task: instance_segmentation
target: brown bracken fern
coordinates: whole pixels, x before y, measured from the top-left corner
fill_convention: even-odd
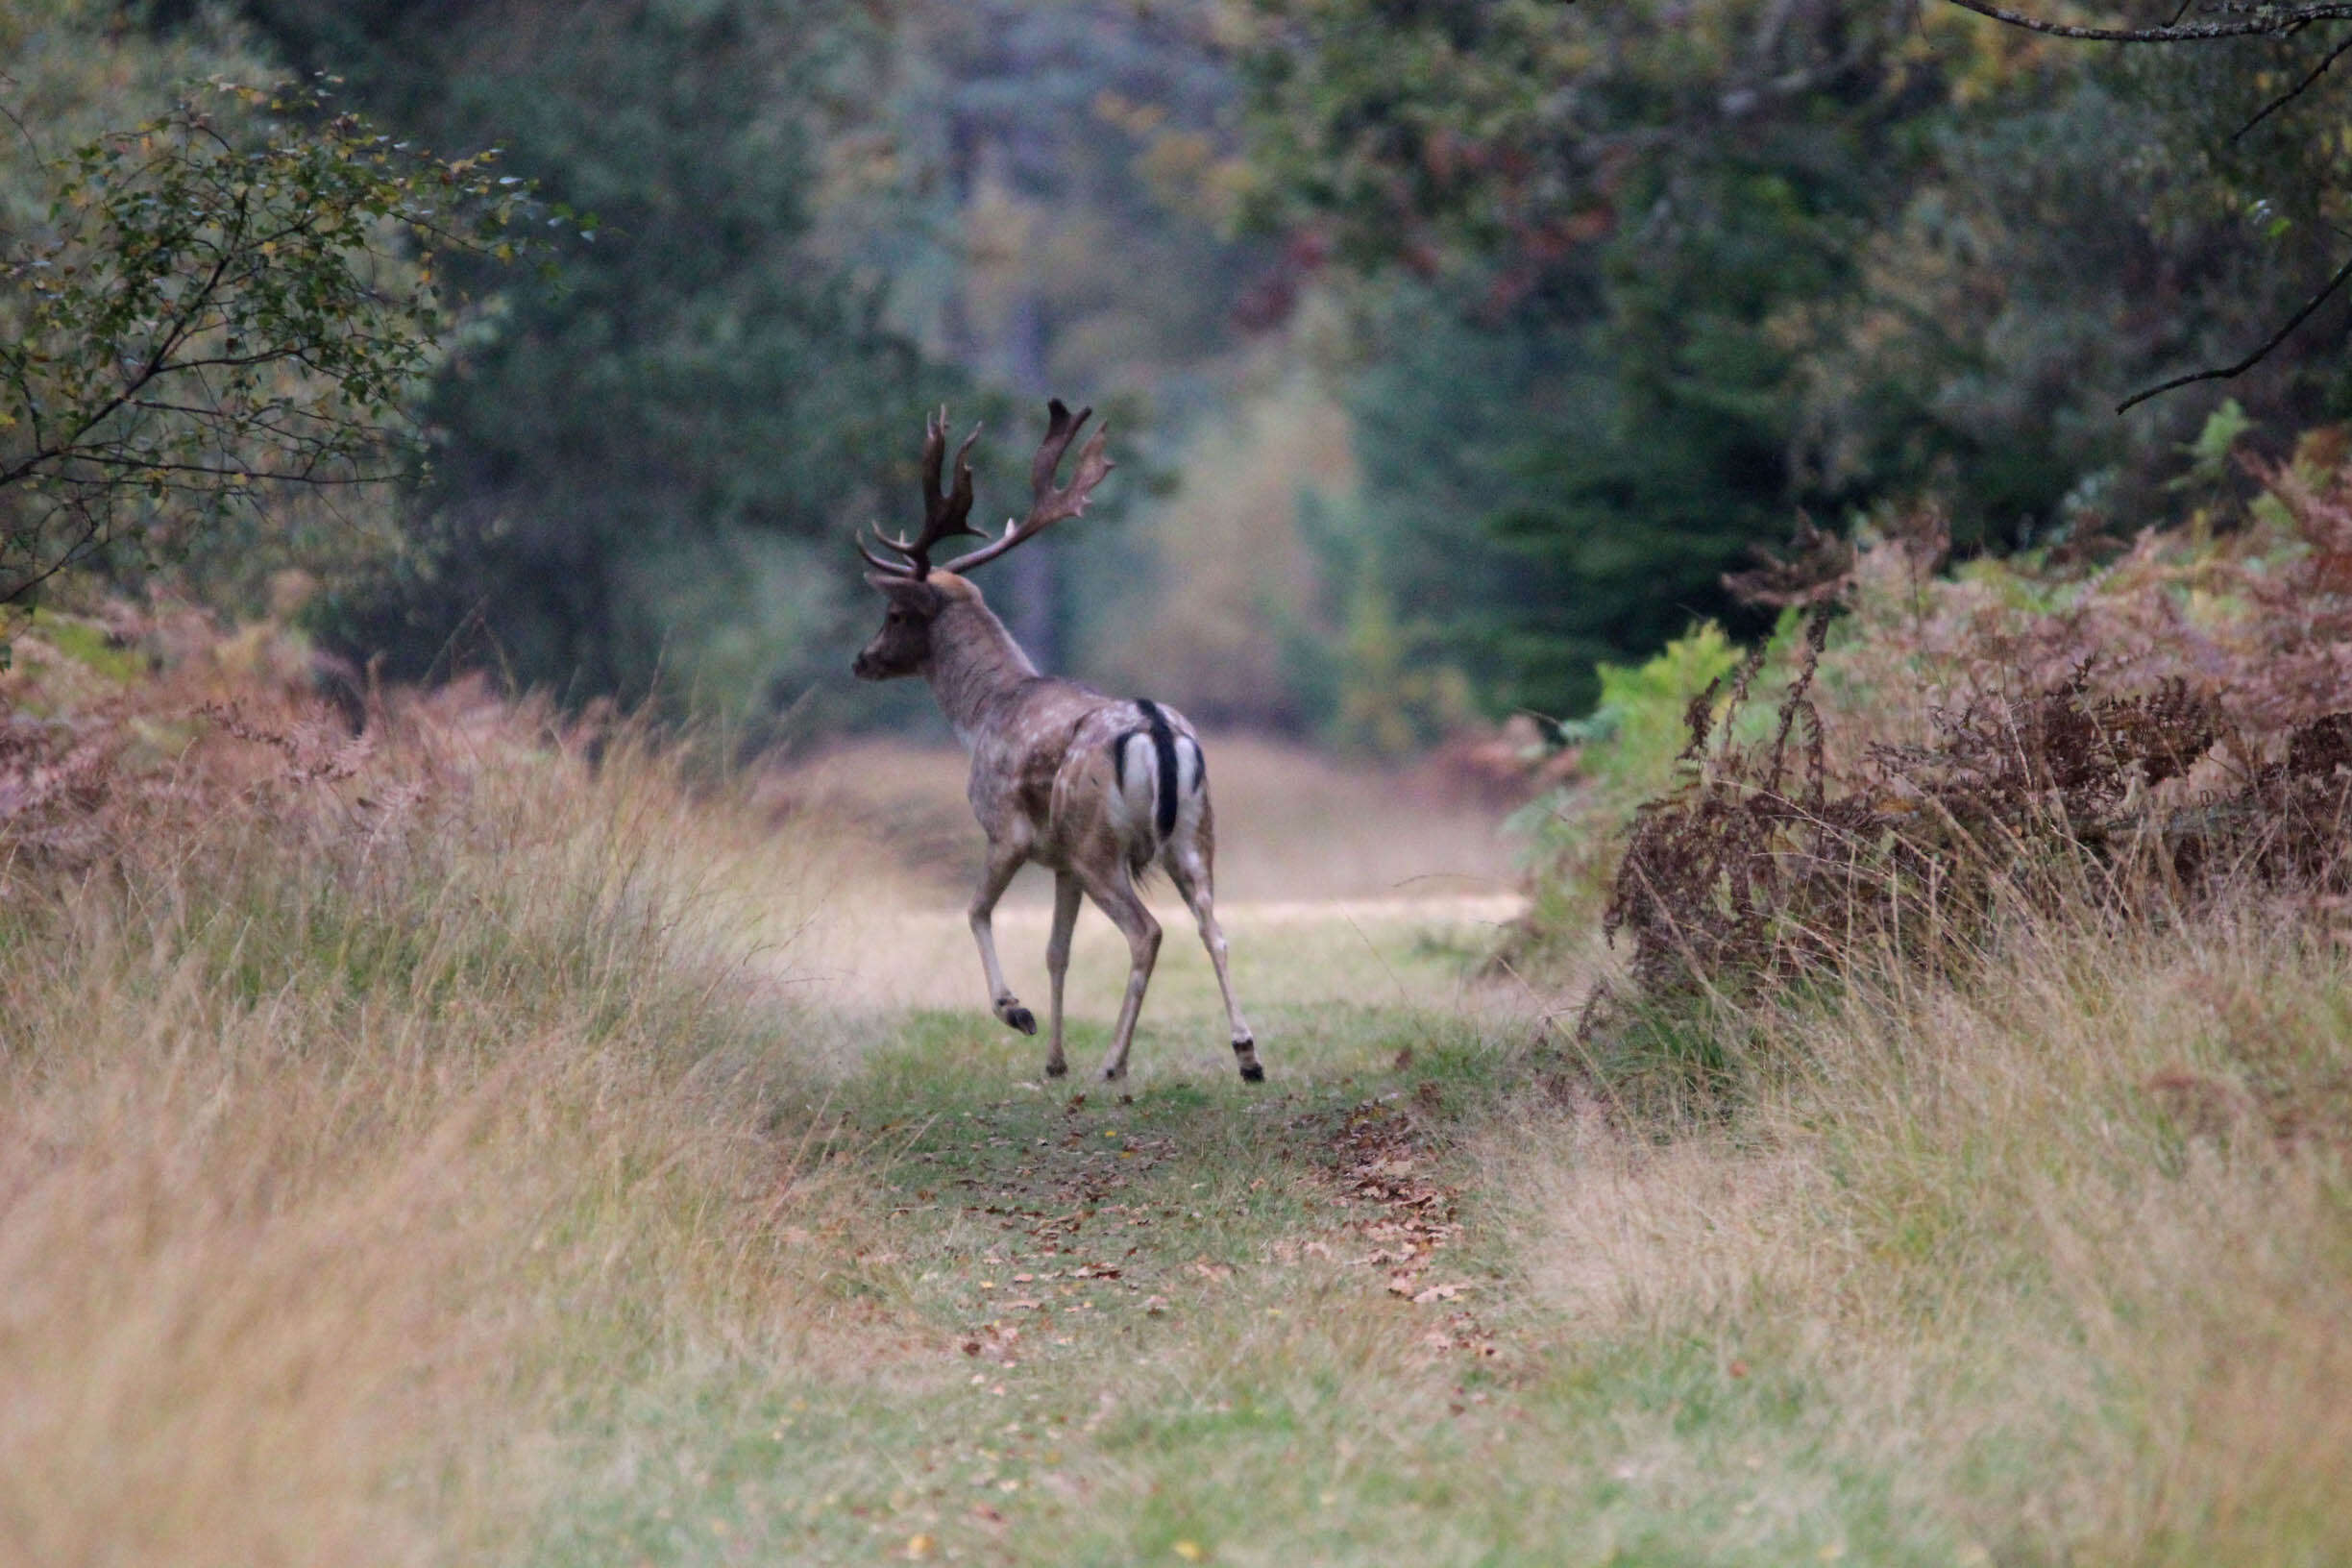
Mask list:
[[[2279,895],[2329,906],[2351,891],[2352,712],[2328,712],[2282,726],[2262,726],[2260,718],[2301,703],[2225,703],[2175,674],[2139,692],[2109,689],[2099,661],[2084,661],[2052,685],[1981,693],[1933,717],[1931,739],[1905,747],[1877,742],[1832,768],[1813,690],[1833,608],[1824,600],[1809,611],[1803,650],[1768,732],[1741,739],[1741,711],[1760,661],[1744,663],[1720,711],[1712,688],[1690,707],[1689,737],[1676,786],[1637,813],[1604,917],[1608,936],[1630,938],[1632,982],[1647,1002],[1703,993],[1747,996],[1833,974],[1863,951],[1938,968],[1973,959],[2000,907],[2085,907],[2104,915],[2179,915],[2226,895]],[[1609,1017],[1607,999],[1587,1011],[1587,1033]]]

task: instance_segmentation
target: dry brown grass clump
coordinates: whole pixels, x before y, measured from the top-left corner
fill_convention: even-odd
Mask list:
[[[36,630],[0,700],[0,1535],[23,1560],[238,1564],[473,1560],[528,1510],[533,1445],[567,1399],[658,1360],[731,1345],[784,1359],[815,1355],[853,1311],[840,1285],[856,1273],[846,1213],[819,1158],[790,1016],[747,956],[831,871],[812,841],[691,782],[680,760],[628,726],[589,729],[465,691],[376,699],[361,732],[307,693],[298,659],[200,637],[159,673],[65,654]]]
[[[1683,782],[1638,812],[1605,915],[1605,930],[1632,935],[1631,976],[1654,998],[1703,989],[1745,991],[1838,971],[1859,945],[1884,945],[1914,961],[1940,964],[1979,952],[1989,917],[2004,898],[2046,910],[2085,904],[2121,914],[2185,913],[2219,894],[2277,894],[2332,904],[2347,893],[2347,826],[2352,826],[2352,713],[2326,714],[2275,737],[2226,723],[2218,705],[2173,680],[2145,695],[2098,694],[2089,666],[2053,690],[1979,700],[1938,719],[1936,735],[1923,746],[1874,746],[1859,764],[1834,776],[1826,766],[1821,718],[1809,696],[1828,618],[1815,614],[1801,663],[1767,741],[1709,743],[1712,691],[1694,701]],[[1757,660],[1744,667],[1724,727],[1736,721]]]

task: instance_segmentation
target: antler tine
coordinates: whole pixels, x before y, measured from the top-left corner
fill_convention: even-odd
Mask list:
[[[974,497],[972,473],[968,458],[981,432],[977,423],[957,451],[953,491],[942,491],[948,412],[943,406],[927,417],[922,453],[924,522],[914,540],[883,533],[878,527],[873,530],[876,542],[904,558],[898,562],[885,561],[870,552],[861,539],[857,545],[860,554],[883,572],[920,580],[931,571],[930,551],[941,540],[959,534],[980,535],[968,522]]]
[[[1033,495],[1042,497],[1047,493],[1071,440],[1092,413],[1090,405],[1073,418],[1065,404],[1057,397],[1048,402],[1049,428],[1032,462],[1032,479]]]
[[[1093,489],[1115,465],[1103,454],[1108,428],[1099,428],[1082,449],[1068,485],[1055,490],[1053,478],[1071,442],[1092,414],[1090,406],[1073,416],[1058,397],[1049,402],[1049,427],[1032,464],[1034,502],[1026,518],[1008,525],[1005,533],[993,542],[947,563],[944,570],[961,573],[999,556],[1058,521],[1081,515]]]
[[[943,491],[941,484],[947,429],[947,409],[943,406],[927,420],[924,453],[924,480],[925,525],[920,540],[925,546],[958,533],[978,534],[967,522],[974,500],[973,475],[968,458],[982,430],[977,422],[956,452],[953,491]]]
[[[893,576],[912,576],[916,575],[910,560],[888,560],[874,553],[865,546],[862,528],[854,541],[858,553],[870,564],[884,574]],[[887,548],[901,549],[877,531],[874,537]],[[911,554],[911,548],[906,552]]]

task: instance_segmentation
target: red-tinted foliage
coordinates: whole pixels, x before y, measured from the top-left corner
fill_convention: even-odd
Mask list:
[[[2352,881],[2352,468],[2322,478],[2293,465],[2259,470],[2271,498],[2259,523],[2220,545],[2146,533],[2121,559],[2066,591],[2013,574],[1999,583],[1927,580],[1916,541],[1897,537],[1861,555],[1834,596],[1822,586],[1837,563],[1819,538],[1756,577],[1781,602],[1810,602],[1802,649],[1772,724],[1760,732],[1741,722],[1761,654],[1692,704],[1678,782],[1637,813],[1605,911],[1605,930],[1631,937],[1633,982],[1652,1000],[1701,992],[1748,995],[1827,971],[1863,950],[1939,967],[1979,953],[1989,919],[2005,903],[2169,919],[2223,897],[2260,896],[2309,909],[2342,907]],[[1818,693],[1836,602],[1859,603],[1856,629],[1827,660],[1837,671],[1836,736],[1827,732]]]

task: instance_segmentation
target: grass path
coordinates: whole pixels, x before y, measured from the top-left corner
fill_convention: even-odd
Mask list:
[[[1171,942],[1139,1044],[1132,1104],[1085,1080],[1038,1081],[1039,1049],[971,1007],[874,1011],[841,1025],[845,1069],[821,1115],[846,1211],[830,1218],[845,1255],[827,1290],[837,1310],[786,1365],[713,1351],[621,1394],[579,1432],[581,1486],[565,1498],[539,1554],[548,1562],[1421,1563],[1685,1562],[1690,1542],[1716,1542],[1715,1561],[1835,1561],[1859,1517],[1878,1541],[1870,1561],[1957,1561],[1934,1531],[1896,1521],[1879,1474],[1820,1455],[1807,1405],[1791,1390],[1726,1377],[1732,1350],[1699,1343],[1561,1355],[1560,1325],[1526,1301],[1478,1158],[1534,1022],[1531,1003],[1466,987],[1461,911],[1434,905],[1429,919],[1284,919],[1298,964],[1262,939],[1253,1002],[1274,1081],[1244,1087],[1226,1062],[1211,989]],[[1391,1000],[1347,1000],[1350,951]],[[1802,1450],[1802,1488],[1758,1471]],[[1100,1054],[1103,1026],[1076,1030],[1073,1059]]]
[[[834,1163],[849,1164],[862,1251],[837,1286],[847,1328],[817,1336],[801,1368],[729,1366],[623,1404],[590,1441],[622,1456],[598,1479],[625,1483],[569,1503],[546,1556],[555,1561],[1121,1561],[1251,1560],[1275,1518],[1341,1553],[1393,1539],[1398,1518],[1441,1507],[1458,1477],[1418,1485],[1386,1449],[1459,1461],[1507,1435],[1490,1406],[1498,1353],[1474,1314],[1495,1273],[1461,1233],[1446,1154],[1448,1121],[1484,1094],[1522,1020],[1505,1012],[1347,1003],[1314,993],[1347,974],[1330,956],[1352,948],[1395,987],[1438,996],[1459,991],[1464,953],[1458,910],[1428,919],[1277,917],[1308,938],[1287,996],[1266,993],[1281,966],[1263,964],[1256,1008],[1276,1081],[1244,1087],[1224,1061],[1212,990],[1172,944],[1139,1046],[1131,1104],[1078,1076],[1049,1085],[1035,1078],[1039,1049],[972,1008],[877,1012],[845,1030],[854,1062],[825,1110]],[[1080,1022],[1070,1043],[1080,1062],[1104,1048],[1103,1027]]]

